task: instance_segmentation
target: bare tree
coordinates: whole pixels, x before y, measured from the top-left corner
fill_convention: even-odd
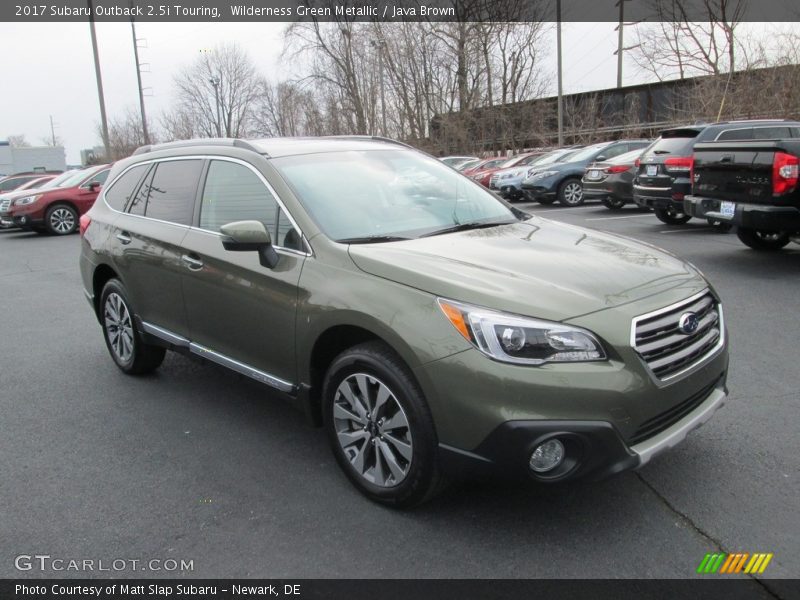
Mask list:
[[[657,24],[636,24],[636,43],[630,51],[633,59],[641,70],[654,76],[660,80],[708,74],[715,75],[734,70],[736,66],[736,53],[739,46],[735,31],[742,18],[747,4],[746,0],[703,0],[702,4],[693,0],[650,0]],[[703,21],[696,20],[698,5],[703,7]]]
[[[169,130],[170,138],[176,133],[216,137],[218,130],[225,137],[243,137],[247,135],[252,124],[254,104],[263,92],[264,80],[245,51],[235,44],[225,44],[216,47],[209,52],[201,54],[190,66],[174,78],[176,105],[172,113],[162,119]]]
[[[30,147],[30,144],[27,140],[25,134],[9,135],[7,141],[11,147]]]
[[[109,136],[109,151],[111,155],[105,160],[117,160],[129,156],[139,147],[145,145],[145,139],[140,116],[136,110],[130,107],[120,116],[110,119],[108,128]],[[99,137],[102,137],[102,131],[98,124],[97,132]],[[155,138],[150,141],[156,142]]]

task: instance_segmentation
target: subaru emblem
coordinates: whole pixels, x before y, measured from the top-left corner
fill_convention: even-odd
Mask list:
[[[680,318],[678,324],[678,328],[680,332],[686,335],[689,335],[695,332],[699,326],[699,318],[694,312],[686,312]]]

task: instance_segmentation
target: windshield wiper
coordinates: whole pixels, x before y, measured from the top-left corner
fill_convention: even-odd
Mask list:
[[[428,237],[443,234],[470,230],[494,227],[496,226],[510,224],[518,221],[495,221],[493,222],[470,222],[458,224],[453,226],[437,230],[424,234],[418,237]]]
[[[372,236],[355,237],[340,239],[336,241],[340,243],[355,244],[374,243],[378,243],[400,241],[408,240],[412,238],[398,236],[386,235],[374,235]]]

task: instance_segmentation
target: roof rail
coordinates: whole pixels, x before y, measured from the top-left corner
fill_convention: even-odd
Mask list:
[[[379,141],[402,146],[408,148],[413,148],[413,146],[394,139],[382,136],[375,136],[354,134],[356,135],[340,135],[324,136],[329,139],[341,139],[362,140]]]
[[[182,140],[158,144],[145,145],[138,148],[133,152],[133,155],[138,155],[156,151],[177,148],[184,148],[200,146],[212,146],[235,147],[260,153],[258,149],[248,142],[244,140],[231,138],[200,138],[202,139]]]

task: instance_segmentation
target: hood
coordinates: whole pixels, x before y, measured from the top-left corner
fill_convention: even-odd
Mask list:
[[[698,272],[688,264],[661,250],[624,238],[534,217],[528,221],[495,227],[398,242],[349,246],[349,253],[356,265],[365,272],[443,297],[518,314],[559,321],[635,301],[687,283],[696,283],[699,289],[706,284]]]

